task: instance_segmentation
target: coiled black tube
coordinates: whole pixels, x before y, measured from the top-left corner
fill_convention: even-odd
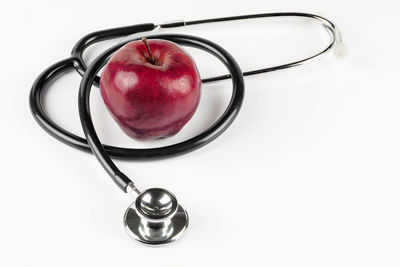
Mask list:
[[[122,190],[126,191],[128,185],[134,183],[118,169],[109,157],[118,157],[138,160],[155,159],[178,155],[192,151],[203,146],[218,137],[222,132],[226,130],[236,117],[243,101],[244,93],[244,86],[243,77],[297,66],[315,60],[330,51],[336,43],[342,43],[341,34],[337,27],[327,19],[313,14],[289,12],[281,13],[267,13],[192,21],[167,23],[156,25],[149,23],[104,30],[91,33],[83,37],[74,47],[71,53],[71,57],[54,64],[41,73],[32,86],[30,97],[30,105],[31,111],[36,121],[44,130],[57,139],[70,146],[94,153],[108,173]],[[219,46],[207,40],[197,37],[185,35],[154,35],[146,38],[158,38],[172,41],[177,43],[202,49],[219,58],[229,70],[229,74],[203,79],[203,83],[228,79],[232,79],[233,87],[232,98],[224,114],[210,127],[202,133],[190,139],[180,143],[164,147],[145,149],[132,149],[101,144],[94,129],[90,115],[89,100],[91,85],[98,86],[100,77],[96,74],[106,63],[111,54],[127,42],[119,44],[109,49],[96,58],[88,68],[83,59],[83,53],[90,45],[105,40],[153,30],[157,27],[166,28],[179,27],[189,25],[247,19],[264,18],[269,17],[302,17],[319,21],[327,30],[331,37],[329,45],[321,51],[310,57],[282,65],[255,70],[242,73],[238,65],[229,53]],[[51,120],[46,113],[42,104],[43,91],[50,82],[70,69],[74,69],[83,76],[80,87],[79,102],[80,119],[85,133],[86,139],[69,132]]]
[[[241,107],[244,96],[244,84],[243,75],[237,63],[231,55],[224,49],[218,45],[208,40],[198,37],[186,35],[168,34],[170,35],[159,35],[147,36],[148,39],[161,39],[168,40],[183,45],[198,48],[208,52],[220,59],[227,68],[232,78],[233,90],[231,100],[226,110],[218,120],[205,131],[190,139],[176,144],[158,148],[136,149],[118,147],[103,145],[100,141],[97,135],[92,122],[89,103],[90,92],[94,79],[101,68],[107,63],[110,56],[117,50],[129,41],[123,42],[108,49],[96,58],[89,66],[84,73],[81,81],[79,95],[79,111],[82,127],[85,133],[86,139],[75,135],[62,128],[52,121],[46,114],[42,105],[42,93],[47,84],[59,75],[81,63],[76,57],[72,57],[54,64],[42,73],[35,82],[32,88],[30,98],[30,105],[32,113],[37,121],[46,131],[59,140],[71,146],[86,150],[91,149],[109,175],[120,188],[126,192],[127,186],[133,182],[115,166],[110,156],[113,156],[134,159],[148,159],[163,158],[178,155],[192,151],[201,147],[209,143],[223,133],[235,119]]]

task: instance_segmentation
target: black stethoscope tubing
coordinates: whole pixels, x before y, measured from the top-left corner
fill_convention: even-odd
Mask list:
[[[128,158],[138,160],[155,159],[178,155],[192,151],[210,142],[219,136],[235,119],[240,109],[244,95],[244,87],[243,76],[247,76],[262,73],[293,67],[312,60],[316,59],[331,49],[336,42],[341,41],[340,33],[335,32],[335,25],[328,20],[319,16],[305,13],[284,12],[286,13],[269,13],[221,18],[183,22],[175,22],[156,25],[149,23],[94,32],[83,37],[74,47],[71,53],[71,57],[54,64],[41,73],[32,86],[30,97],[30,108],[35,119],[43,129],[57,139],[68,145],[87,151],[92,150],[108,173],[120,188],[126,192],[129,185],[133,185],[132,181],[115,166],[110,157]],[[107,61],[110,55],[126,42],[114,46],[104,52],[93,61],[91,65],[87,67],[83,59],[83,53],[90,46],[101,41],[153,30],[157,28],[168,28],[199,24],[246,19],[273,17],[305,17],[319,20],[326,27],[333,41],[322,51],[305,59],[282,65],[242,73],[236,61],[221,47],[207,40],[197,37],[185,35],[154,35],[146,38],[162,38],[182,44],[200,48],[218,57],[225,65],[231,73],[201,80],[205,83],[228,79],[232,79],[233,87],[232,99],[227,109],[218,121],[202,133],[190,139],[180,143],[164,147],[143,149],[124,148],[101,144],[94,129],[90,114],[89,99],[91,85],[98,86],[99,80],[97,73]],[[62,74],[73,69],[83,76],[80,87],[79,96],[79,110],[82,126],[86,135],[86,139],[69,132],[51,120],[44,110],[42,102],[43,93],[48,84]]]
[[[242,73],[239,66],[232,56],[224,49],[218,45],[208,40],[198,37],[187,35],[167,34],[169,35],[158,35],[146,36],[147,39],[162,39],[174,42],[178,44],[198,48],[210,53],[218,58],[228,69],[232,77],[233,90],[231,99],[225,111],[217,121],[207,129],[201,133],[185,141],[175,144],[163,147],[143,149],[128,149],[124,148],[122,153],[126,154],[130,153],[132,158],[138,158],[142,159],[151,158],[158,158],[177,155],[189,152],[199,148],[207,144],[215,139],[225,131],[235,119],[241,107],[244,97],[244,82]],[[131,180],[117,168],[104,148],[97,135],[91,118],[89,100],[94,77],[107,62],[110,55],[124,45],[128,41],[117,45],[105,51],[92,62],[87,69],[84,74],[81,81],[78,99],[79,112],[82,127],[89,145],[93,152],[109,175],[124,192],[129,184],[133,184]],[[133,40],[141,40],[139,38]]]

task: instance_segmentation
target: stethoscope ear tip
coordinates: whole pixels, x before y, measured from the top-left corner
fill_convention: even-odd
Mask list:
[[[347,56],[348,52],[347,46],[342,42],[337,42],[339,43],[336,43],[333,49],[333,52],[336,57],[341,58],[345,58]]]

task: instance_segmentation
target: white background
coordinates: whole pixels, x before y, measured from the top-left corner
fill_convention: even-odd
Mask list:
[[[400,266],[400,145],[399,28],[400,22],[398,1],[311,1],[173,1],[37,1],[8,1],[2,4],[0,20],[2,54],[0,68],[1,101],[0,256],[0,266],[372,266]],[[56,61],[66,58],[76,41],[85,34],[100,29],[147,22],[160,22],[178,19],[187,20],[276,11],[296,11],[323,14],[341,28],[349,53],[346,59],[338,59],[331,54],[320,61],[302,67],[246,78],[246,95],[242,110],[234,124],[220,138],[198,151],[172,159],[151,162],[117,161],[117,165],[136,182],[139,188],[164,187],[175,193],[190,215],[190,226],[182,239],[173,244],[158,248],[145,247],[132,240],[122,227],[122,215],[133,198],[120,192],[92,155],[68,147],[48,135],[33,120],[28,105],[29,88],[41,71]],[[243,70],[275,65],[308,56],[323,48],[329,38],[318,24],[299,19],[269,19],[245,22],[217,24],[174,30],[208,38],[222,45],[236,57]],[[169,140],[139,143],[125,136],[107,113],[97,89],[93,89],[92,106],[95,125],[104,143],[132,147],[152,147],[181,141],[205,129],[216,120],[226,107],[231,93],[229,81],[204,85],[202,99],[197,113],[181,133]],[[77,108],[78,75],[72,72],[53,83],[47,92],[45,106],[53,119],[74,133],[82,135]],[[193,55],[204,78],[227,72],[223,66],[210,56],[194,49],[188,49]],[[89,61],[113,42],[107,42],[91,49],[86,56]]]

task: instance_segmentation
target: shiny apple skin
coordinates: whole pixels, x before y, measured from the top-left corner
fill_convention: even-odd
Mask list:
[[[134,41],[125,45],[114,54],[104,68],[100,80],[100,88],[102,97],[112,116],[127,135],[137,140],[148,140],[172,136],[179,132],[182,128],[192,117],[198,106],[201,94],[201,79],[196,65],[192,57],[178,45],[169,41],[154,39],[147,40],[155,64],[149,63],[149,55],[143,41]]]

